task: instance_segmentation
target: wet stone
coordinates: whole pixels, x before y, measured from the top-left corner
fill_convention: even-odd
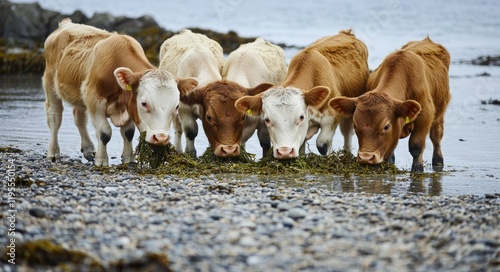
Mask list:
[[[300,208],[293,208],[289,210],[288,216],[293,219],[296,220],[302,219],[303,218],[307,216],[307,212],[304,209]]]
[[[34,208],[29,209],[29,214],[33,216],[38,218],[42,218],[46,216],[46,213],[44,209],[38,207],[34,207]]]

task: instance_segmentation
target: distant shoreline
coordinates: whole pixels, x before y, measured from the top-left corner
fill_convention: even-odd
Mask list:
[[[42,74],[45,67],[45,62],[43,54],[43,44],[47,36],[56,29],[59,21],[65,18],[71,18],[73,22],[91,25],[109,31],[114,31],[130,35],[139,41],[143,48],[147,57],[153,65],[158,65],[158,52],[162,42],[177,33],[162,27],[151,16],[142,16],[134,18],[122,16],[114,16],[108,13],[96,13],[90,18],[78,9],[71,14],[61,14],[60,12],[44,9],[37,3],[14,3],[4,0],[0,0],[0,14],[4,14],[4,21],[0,23],[4,25],[3,33],[0,33],[0,74],[4,75],[23,74]],[[222,46],[224,53],[228,54],[243,44],[253,41],[257,37],[240,37],[234,30],[224,33],[196,27],[190,29],[195,32],[204,34],[218,42]],[[500,56],[480,56],[471,60],[459,60],[458,63],[485,66],[500,66]],[[296,46],[280,43],[276,44],[283,48],[301,48]]]

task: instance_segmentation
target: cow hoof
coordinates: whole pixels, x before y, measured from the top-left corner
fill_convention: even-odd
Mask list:
[[[317,148],[321,155],[327,155],[328,149],[328,147],[326,143],[322,145],[320,146],[321,145],[317,145]]]
[[[56,155],[52,156],[49,156],[48,154],[47,159],[54,163],[60,160],[60,156],[54,156]]]
[[[87,152],[83,152],[84,158],[89,161],[94,161],[95,156],[95,152],[93,151],[85,151]]]
[[[417,163],[418,164],[413,164],[411,170],[411,172],[423,172],[424,170],[423,164]]]
[[[109,165],[107,160],[100,160],[96,159],[94,162],[94,165],[97,167],[108,167]]]
[[[443,158],[439,156],[434,156],[432,160],[432,166],[434,171],[438,171],[438,172],[443,170],[444,162]]]

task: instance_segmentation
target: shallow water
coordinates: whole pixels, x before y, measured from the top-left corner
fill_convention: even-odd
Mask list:
[[[347,178],[335,176],[283,176],[278,178],[256,177],[236,177],[246,180],[265,182],[273,181],[295,187],[312,187],[325,188],[335,191],[388,194],[393,193],[422,193],[428,195],[451,195],[500,193],[500,142],[497,137],[500,133],[500,107],[495,105],[482,105],[481,100],[499,99],[500,79],[500,67],[478,67],[461,64],[453,64],[450,71],[450,83],[453,97],[447,112],[445,124],[445,134],[442,145],[445,162],[445,173],[433,178],[412,178],[408,175],[390,176],[368,176]],[[49,130],[46,123],[44,104],[45,97],[41,84],[40,76],[0,76],[0,146],[12,146],[25,150],[32,150],[45,154],[49,143]],[[74,124],[70,106],[65,104],[62,126],[59,132],[60,147],[63,158],[77,158],[86,162],[79,150],[80,142],[79,135]],[[118,128],[113,128],[113,136],[108,146],[111,164],[119,164],[122,146],[122,141]],[[411,157],[407,150],[407,139],[402,139],[396,150],[396,165],[400,168],[409,169],[411,165]],[[201,130],[195,142],[199,156],[208,147],[205,134]],[[261,157],[261,150],[255,134],[247,144],[247,151]],[[424,157],[425,161],[430,162],[432,154],[431,144],[428,139]],[[334,138],[334,149],[342,146],[341,134],[337,133]],[[309,152],[317,153],[314,138],[309,141]],[[488,71],[491,77],[479,77],[475,75]],[[357,138],[353,138],[353,153],[357,151]],[[90,135],[94,135],[93,127],[89,124]],[[137,145],[137,132],[133,145]],[[426,172],[432,168],[426,164]]]

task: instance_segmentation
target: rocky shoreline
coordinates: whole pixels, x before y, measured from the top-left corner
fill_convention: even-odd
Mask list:
[[[4,248],[6,254],[14,247],[16,265],[7,264],[12,256],[2,254],[1,271],[35,271],[46,269],[57,271],[77,270],[84,271],[376,271],[498,271],[500,267],[500,196],[495,194],[482,196],[448,196],[430,197],[422,195],[394,194],[389,195],[345,193],[312,187],[307,188],[284,186],[277,182],[257,182],[250,177],[242,179],[213,175],[194,178],[183,178],[172,175],[140,175],[132,169],[117,167],[98,169],[74,159],[68,159],[56,164],[46,161],[42,154],[2,147],[0,169],[4,177],[2,207],[0,231],[0,244],[13,246]],[[8,178],[13,178],[13,184],[5,183]],[[9,228],[15,231],[10,236]]]
[[[176,32],[163,28],[151,16],[144,16],[133,18],[122,16],[113,16],[108,13],[96,13],[89,19],[85,14],[78,10],[70,14],[62,14],[58,12],[44,9],[37,3],[12,3],[6,0],[0,0],[0,47],[0,74],[41,74],[44,70],[43,44],[48,35],[56,29],[59,22],[65,18],[71,18],[72,22],[85,24],[109,31],[128,34],[137,39],[144,49],[147,57],[153,64],[158,65],[158,52],[163,41],[176,34]],[[220,43],[226,54],[238,48],[240,44],[251,42],[256,37],[240,37],[236,32],[232,31],[221,33],[207,29],[193,28],[194,32],[204,34]],[[288,47],[284,44],[279,45],[283,47]]]

